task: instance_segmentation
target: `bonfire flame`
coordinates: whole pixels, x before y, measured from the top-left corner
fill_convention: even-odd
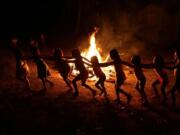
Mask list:
[[[103,62],[107,62],[109,58],[109,54],[103,61],[103,59],[100,54],[99,50],[101,49],[97,48],[96,41],[96,37],[95,39],[96,34],[98,31],[97,27],[96,29],[95,27],[95,31],[90,35],[89,42],[90,45],[88,49],[81,53],[81,55],[89,60],[92,58],[90,57],[97,56],[98,59],[100,63]],[[112,71],[114,70],[112,66],[107,67],[101,69],[103,70],[103,71],[106,75],[107,79],[110,79],[112,75]],[[98,80],[96,79],[98,78],[94,77],[89,80]],[[92,71],[91,69],[88,70]]]
[[[103,58],[104,57],[101,57],[99,50],[101,49],[97,48],[96,41],[96,36],[95,38],[97,31],[98,33],[98,29],[95,26],[95,31],[90,35],[89,40],[89,45],[90,45],[88,49],[82,52],[81,55],[89,60],[91,60],[91,57],[96,56],[97,56],[97,57],[99,61],[99,63],[103,63],[108,61],[109,57],[109,55],[107,55],[107,56]],[[113,66],[109,66],[107,67],[103,67],[102,69],[105,74],[108,81],[111,82],[115,82],[112,80],[114,80],[113,78],[115,77],[115,73],[114,68]],[[90,74],[89,75],[89,80],[93,81],[91,80],[97,80],[97,76],[96,78],[95,75],[93,73],[92,67],[87,67],[89,66],[85,65],[88,70]],[[73,67],[72,75],[77,75],[79,72],[78,71],[74,69],[74,64],[71,64],[72,69]]]
[[[97,27],[96,29],[95,27],[95,31],[90,35],[89,40],[89,45],[90,45],[88,49],[82,52],[81,55],[89,60],[91,60],[91,57],[96,56],[97,56],[98,59],[100,63],[105,62],[107,62],[109,58],[109,55],[107,55],[107,57],[103,59],[100,54],[99,50],[101,49],[97,48],[96,41],[96,37],[95,39],[96,34],[98,31]],[[113,66],[110,66],[106,67],[102,68],[102,69],[106,76],[108,80],[111,80],[112,77],[114,77],[114,70]],[[87,67],[89,66],[85,65],[89,72],[90,72],[89,76],[89,80],[94,80],[92,81],[97,80],[97,78],[93,73],[92,67]],[[74,69],[74,64],[70,64],[73,69],[72,74],[73,76],[78,74],[79,73],[78,71]]]
[[[89,42],[90,46],[87,51],[82,52],[82,56],[83,56],[90,60],[92,56],[97,56],[98,60],[101,62],[102,62],[102,58],[99,52],[99,50],[96,45],[96,37],[95,39],[96,34],[98,31],[95,27],[95,32],[92,33],[90,37]]]

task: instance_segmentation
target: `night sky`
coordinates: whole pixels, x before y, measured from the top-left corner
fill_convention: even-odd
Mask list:
[[[28,37],[42,32],[52,37],[59,35],[73,36],[77,34],[87,34],[90,30],[90,29],[96,25],[102,25],[103,19],[101,18],[105,17],[109,19],[111,24],[117,26],[116,22],[120,15],[122,17],[122,13],[126,13],[130,15],[134,20],[137,18],[133,18],[133,14],[142,12],[143,15],[144,9],[151,5],[162,8],[166,12],[167,16],[172,16],[172,19],[165,19],[170,21],[166,25],[173,25],[173,22],[178,21],[177,28],[172,29],[178,29],[175,33],[179,33],[179,20],[180,17],[179,4],[178,0],[120,0],[91,0],[87,1],[81,0],[72,0],[50,1],[47,2],[43,1],[38,1],[28,0],[23,2],[21,1],[1,1],[0,6],[0,16],[1,20],[0,24],[1,34],[1,39],[3,40],[14,35],[24,36]],[[175,34],[175,38],[169,41],[169,42],[178,40],[179,34]],[[138,30],[145,32],[141,29],[150,29],[148,28],[142,28]],[[173,35],[172,34],[170,29],[169,35]],[[150,18],[153,18],[153,15],[150,15]],[[89,18],[96,18],[93,20]],[[141,21],[142,25],[145,23]],[[150,19],[151,22],[154,19]],[[142,37],[138,35],[137,37]]]

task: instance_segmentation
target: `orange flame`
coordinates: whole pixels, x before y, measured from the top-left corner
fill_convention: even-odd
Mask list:
[[[97,32],[98,32],[97,28],[95,28],[95,31],[90,35],[89,42],[90,45],[88,49],[81,53],[81,55],[89,60],[90,60],[92,56],[97,56],[98,59],[100,63],[103,62],[104,62],[108,61],[109,57],[109,54],[103,61],[102,55],[101,57],[99,50],[101,49],[97,48],[96,40],[96,36],[95,38]],[[103,71],[106,75],[107,79],[110,79],[112,74],[112,71],[114,71],[113,67],[111,66],[103,68],[102,69]],[[98,78],[95,77],[91,78],[91,80],[98,80],[96,79]]]
[[[90,45],[87,51],[82,52],[82,54],[80,54],[90,60],[92,56],[97,56],[99,61],[102,62],[102,58],[97,47],[96,42],[96,38],[95,38],[97,31],[97,29],[94,30],[96,31],[92,33],[90,37],[89,42]]]

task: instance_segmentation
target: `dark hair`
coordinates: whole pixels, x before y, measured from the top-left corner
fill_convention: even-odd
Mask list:
[[[81,53],[80,53],[79,49],[73,49],[72,52],[72,57],[79,58],[77,57],[81,57]]]
[[[158,55],[154,57],[153,63],[160,66],[164,64],[164,60],[162,56]]]
[[[113,59],[119,58],[119,54],[117,50],[118,49],[112,49],[110,52],[110,57]]]
[[[97,56],[94,56],[92,57],[91,58],[92,65],[93,64],[99,63],[98,60]]]
[[[141,59],[140,56],[136,55],[131,58],[131,62],[135,65],[139,65],[141,63]]]
[[[55,59],[60,58],[63,56],[63,53],[61,49],[59,48],[55,48],[54,51],[54,57]]]

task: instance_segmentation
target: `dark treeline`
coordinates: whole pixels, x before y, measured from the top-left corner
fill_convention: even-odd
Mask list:
[[[166,28],[168,29],[166,33],[170,33],[165,35],[163,30],[157,31],[163,36],[157,38],[162,38],[166,39],[167,35],[171,37],[165,42],[174,42],[179,43],[178,39],[179,35],[180,5],[178,0],[120,0],[84,0],[72,0],[50,1],[12,1],[8,1],[0,2],[0,13],[1,23],[0,21],[1,36],[2,40],[6,40],[13,35],[17,35],[25,39],[31,37],[32,35],[35,36],[42,32],[49,36],[49,38],[55,39],[59,37],[73,37],[87,34],[95,25],[101,26],[104,22],[103,18],[108,18],[109,22],[116,28],[118,20],[122,14],[127,13],[132,19],[132,23],[138,23],[138,25],[144,25],[138,29],[140,34],[135,34],[137,38],[148,41],[152,39],[148,37],[143,37],[147,33],[154,34],[145,29],[153,29],[150,27],[143,27],[147,20],[151,22],[154,19],[162,22],[163,29]],[[140,22],[136,21],[136,17],[139,12],[142,12],[142,15],[138,15],[143,17]],[[162,11],[164,12],[168,19],[158,18]],[[170,20],[164,24],[163,20],[164,21]],[[146,15],[149,19],[145,20]],[[169,25],[174,26],[172,29]],[[160,12],[156,15],[156,12]],[[149,10],[144,10],[147,8]],[[161,8],[164,10],[159,10]],[[173,37],[170,36],[173,35]]]

